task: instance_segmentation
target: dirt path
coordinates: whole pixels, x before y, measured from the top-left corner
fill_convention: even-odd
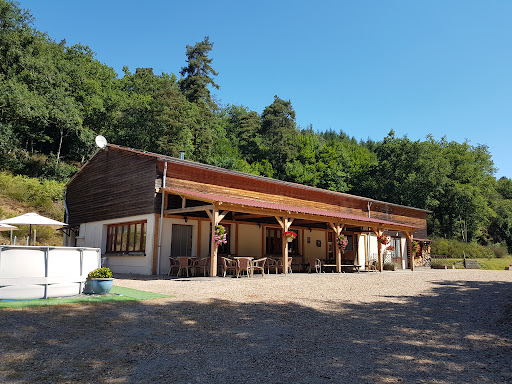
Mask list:
[[[330,274],[298,274],[235,279],[225,278],[156,279],[152,277],[124,275],[116,280],[116,285],[175,295],[173,298],[131,303],[50,307],[0,311],[0,383],[134,383],[157,382],[182,383],[435,383],[503,383],[512,381],[512,274],[506,271],[455,271]]]

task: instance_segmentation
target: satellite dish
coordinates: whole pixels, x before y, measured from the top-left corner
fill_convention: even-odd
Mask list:
[[[107,145],[107,141],[105,137],[101,135],[97,135],[99,136],[96,136],[95,141],[96,145],[100,148],[105,148]]]

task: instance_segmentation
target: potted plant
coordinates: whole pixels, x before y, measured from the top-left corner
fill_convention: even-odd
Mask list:
[[[221,225],[216,225],[213,237],[214,242],[217,247],[221,245],[222,244],[226,244],[227,242],[227,233],[225,228]]]
[[[105,294],[109,293],[112,287],[113,283],[113,276],[111,270],[108,268],[104,267],[102,268],[98,268],[94,270],[89,273],[84,287],[83,294]]]
[[[397,267],[397,264],[395,263],[390,262],[386,262],[383,264],[383,268],[384,270],[395,271]]]
[[[387,236],[383,234],[377,237],[378,243],[385,245],[389,244],[390,240],[391,239]]]
[[[411,248],[414,256],[415,255],[420,251],[420,246],[418,242],[416,241],[412,241]]]
[[[283,233],[283,235],[286,239],[289,242],[293,241],[297,236],[297,234],[295,232],[291,231],[287,231]]]
[[[343,252],[348,244],[348,238],[346,235],[342,234],[340,234],[336,239],[337,244],[342,252]]]

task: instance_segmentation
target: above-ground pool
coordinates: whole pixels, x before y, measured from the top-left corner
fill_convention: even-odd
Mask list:
[[[22,300],[69,296],[77,295],[82,292],[83,284],[89,272],[101,266],[101,258],[100,249],[96,248],[17,246],[0,246],[0,299]]]

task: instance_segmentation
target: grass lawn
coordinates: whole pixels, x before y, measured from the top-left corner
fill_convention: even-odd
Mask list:
[[[160,298],[167,298],[172,296],[136,290],[135,289],[113,286],[110,293],[116,295],[106,295],[102,296],[98,295],[84,295],[73,297],[32,300],[8,301],[0,300],[0,309],[9,308],[19,308],[54,305],[66,305],[80,303],[95,303],[119,301],[137,301]]]
[[[478,261],[480,269],[491,270],[504,270],[508,266],[512,265],[512,256],[507,256],[502,258],[493,258],[489,259],[485,258],[479,258],[473,259]],[[434,260],[438,260],[443,263],[446,263],[446,265],[454,265],[463,263],[463,258],[447,258],[445,259],[431,259]]]

